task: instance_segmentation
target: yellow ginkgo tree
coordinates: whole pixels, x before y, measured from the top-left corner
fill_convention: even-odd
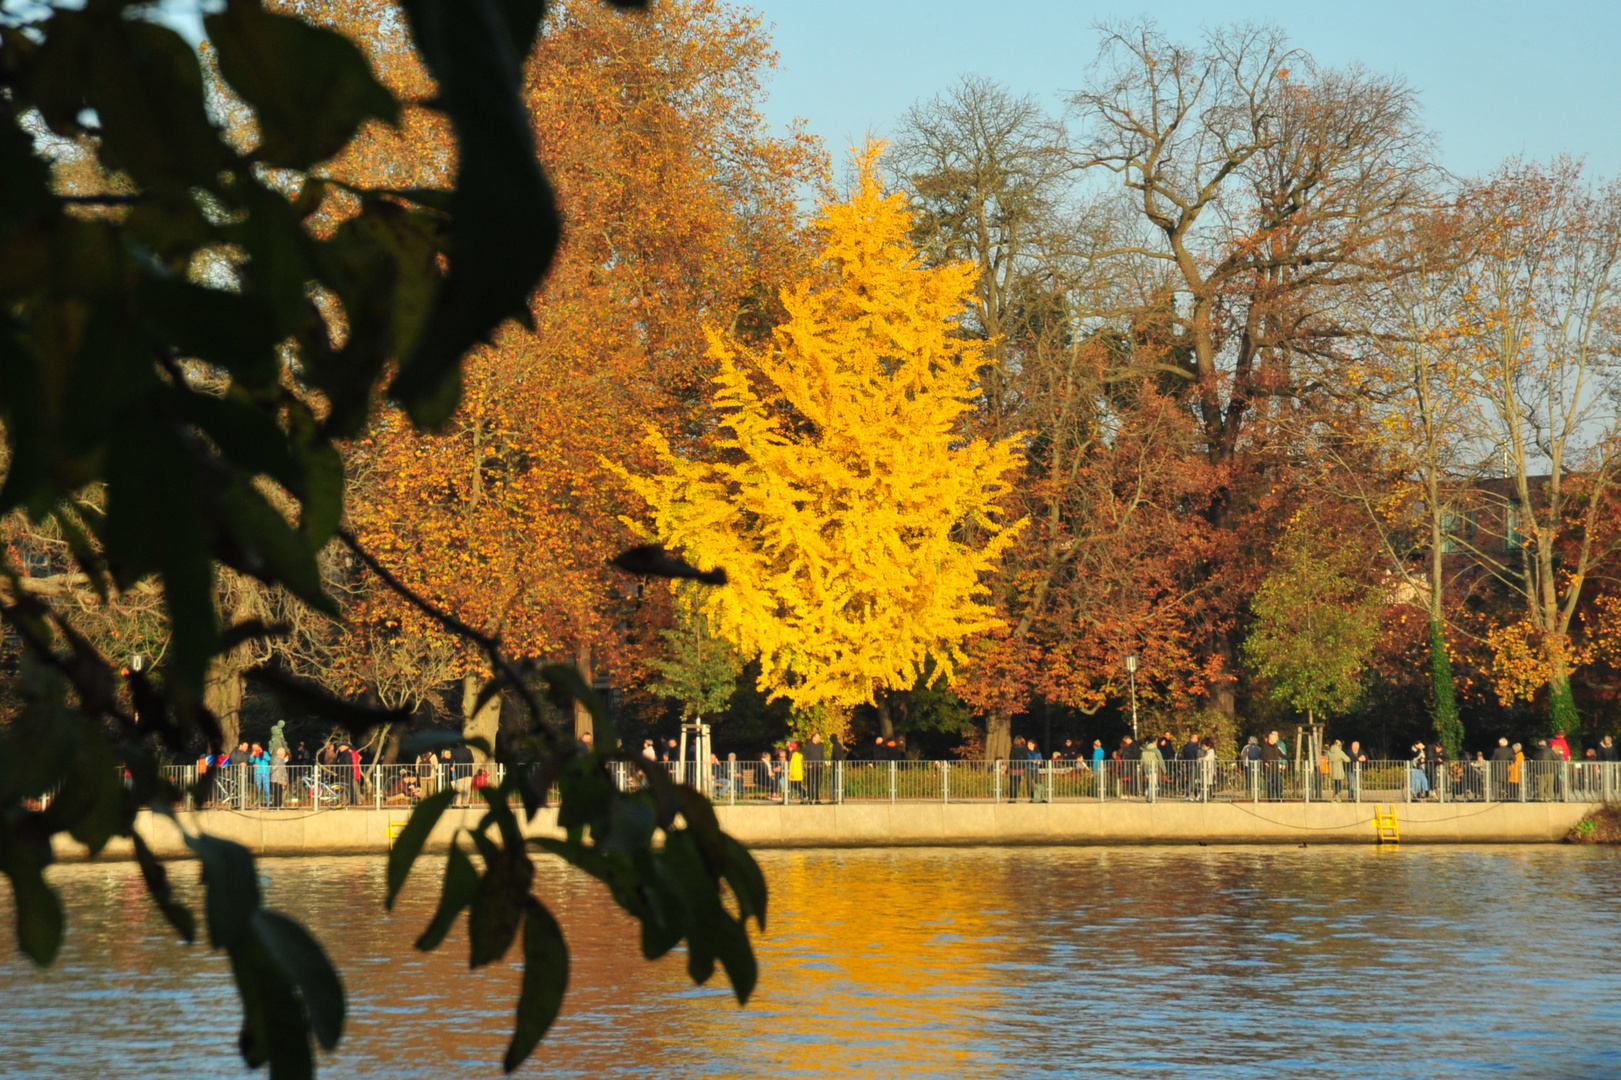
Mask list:
[[[712,629],[742,656],[760,658],[760,689],[792,700],[798,712],[839,728],[850,706],[871,700],[875,689],[912,687],[926,671],[949,680],[965,639],[996,622],[981,581],[1013,537],[996,506],[1019,456],[1011,440],[993,444],[967,435],[958,421],[973,405],[982,352],[955,331],[975,273],[967,263],[927,268],[908,238],[911,220],[902,196],[884,196],[876,172],[881,145],[870,145],[857,158],[860,176],[848,200],[826,206],[817,224],[822,245],[818,272],[781,295],[788,317],[769,344],[751,348],[720,329],[708,328],[709,355],[719,366],[713,402],[719,417],[712,461],[684,458],[656,428],[647,436],[663,467],[655,476],[620,475],[648,502],[653,520],[631,525],[704,567],[724,567],[730,584],[705,593],[701,610]]]

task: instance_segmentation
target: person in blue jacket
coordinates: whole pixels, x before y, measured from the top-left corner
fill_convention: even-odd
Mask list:
[[[259,743],[253,743],[248,761],[252,766],[255,787],[259,806],[267,806],[270,801],[270,756]]]

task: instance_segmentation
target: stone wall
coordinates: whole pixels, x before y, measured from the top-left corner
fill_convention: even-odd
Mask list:
[[[1373,843],[1373,804],[1118,802],[1100,803],[1009,804],[855,803],[838,806],[718,806],[721,827],[754,848],[922,846]],[[346,854],[388,851],[391,835],[409,816],[408,809],[299,811],[206,811],[179,815],[187,829],[232,839],[263,855]],[[1403,843],[1557,843],[1591,807],[1580,803],[1458,803],[1454,804],[1395,804]],[[177,829],[168,819],[143,813],[136,827],[161,858],[189,855]],[[478,810],[451,810],[441,818],[427,849],[443,851],[455,829],[477,822]],[[532,835],[557,835],[554,811],[544,811],[526,829]],[[83,857],[84,848],[65,836],[57,836],[59,857]],[[115,841],[105,855],[130,858],[130,845]]]

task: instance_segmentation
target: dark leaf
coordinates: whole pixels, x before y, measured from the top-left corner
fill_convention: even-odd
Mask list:
[[[149,894],[165,918],[176,930],[182,939],[188,943],[195,942],[195,918],[190,909],[175,899],[164,867],[153,855],[146,843],[138,834],[131,833],[136,856]]]
[[[382,725],[410,722],[411,713],[403,709],[379,709],[355,704],[333,696],[318,685],[275,667],[261,666],[244,670],[244,677],[265,686],[284,702],[307,711],[316,717],[341,726],[358,740],[375,728]]]
[[[238,477],[227,486],[221,496],[224,521],[234,543],[232,563],[239,569],[271,583],[279,583],[315,609],[335,616],[338,612],[336,603],[325,591],[314,551],[258,489],[245,479]]]
[[[100,10],[90,44],[89,101],[101,120],[102,155],[107,163],[127,171],[140,186],[149,190],[181,191],[193,185],[211,186],[232,157],[207,115],[200,64],[195,52],[175,31],[151,21],[124,18],[110,5],[97,5],[89,10]]]
[[[233,949],[249,935],[253,914],[260,904],[257,878],[252,855],[245,847],[234,842],[202,834],[194,836],[186,834],[186,843],[198,856],[202,864],[202,878],[207,890],[205,905],[208,923],[210,944],[215,948]]]
[[[688,785],[683,784],[676,787],[682,816],[712,875],[720,875],[725,857],[724,835],[721,831],[712,805],[705,795]]]
[[[293,448],[302,472],[302,487],[294,490],[301,500],[300,532],[311,551],[318,551],[335,533],[341,521],[344,495],[344,468],[341,456],[333,445],[321,437],[315,419],[301,403],[292,403],[288,409]]]
[[[265,474],[295,493],[302,484],[302,471],[273,415],[240,388],[234,386],[222,396],[187,389],[174,391],[170,396],[177,413],[204,432],[227,460],[247,474]]]
[[[254,913],[254,929],[270,958],[298,988],[311,1027],[319,1044],[326,1050],[333,1050],[341,1037],[345,1016],[345,996],[339,977],[321,946],[301,925],[279,912],[262,908]]]
[[[556,754],[540,762],[523,767],[517,774],[517,788],[527,816],[531,820],[538,811],[546,807],[551,786],[557,782],[563,770],[572,758],[568,755]]]
[[[524,968],[515,1032],[504,1059],[504,1071],[510,1073],[525,1061],[558,1015],[567,986],[569,971],[569,954],[559,926],[549,911],[534,896],[526,896],[524,903],[524,929],[523,934]]]
[[[734,838],[723,834],[724,854],[723,875],[738,902],[741,919],[754,917],[760,929],[764,930],[767,904],[767,887],[762,871],[748,850]]]
[[[456,918],[473,900],[479,890],[479,876],[469,858],[453,839],[450,848],[439,905],[429,925],[415,943],[417,950],[430,951],[437,947],[448,933]]]
[[[399,753],[402,759],[412,759],[427,751],[437,753],[444,749],[452,749],[464,745],[478,749],[488,756],[493,756],[492,751],[487,741],[478,736],[468,737],[454,731],[436,730],[413,732],[402,740]]]
[[[60,949],[64,925],[61,903],[55,892],[43,879],[43,868],[50,860],[49,845],[27,842],[0,830],[0,868],[11,881],[18,948],[42,967],[50,966]]]
[[[44,419],[47,415],[39,367],[34,356],[9,333],[0,332],[0,384],[5,390],[0,396],[0,415],[11,454],[4,482],[0,489],[0,513],[26,503],[54,501],[45,475],[47,458]]]
[[[525,309],[550,264],[560,238],[560,222],[550,187],[537,163],[530,118],[522,103],[520,61],[510,43],[511,25],[497,0],[404,0],[414,39],[440,89],[437,105],[450,116],[459,153],[457,187],[453,198],[448,273],[417,347],[405,358],[388,393],[404,404],[419,427],[437,428],[452,414],[460,398],[460,359],[468,349],[488,339],[500,323]]]
[[[235,624],[223,630],[220,635],[220,652],[227,652],[239,645],[244,643],[288,636],[291,627],[285,623],[275,623],[267,624],[260,620],[254,619]]]
[[[745,1005],[757,983],[758,977],[758,962],[753,953],[744,925],[720,907],[718,913],[710,912],[708,924],[712,949],[726,971],[739,1005]]]
[[[125,824],[121,770],[105,736],[87,726],[80,734],[75,755],[62,787],[47,813],[55,821],[64,824],[76,840],[86,845],[92,855],[98,854],[112,836],[122,832]]]
[[[617,735],[606,707],[594,689],[588,685],[574,666],[565,664],[550,664],[542,667],[538,673],[547,685],[546,696],[553,705],[566,713],[576,701],[585,706],[593,720],[593,728],[598,740],[597,750],[611,753],[618,745]]]
[[[139,293],[141,310],[153,338],[172,344],[182,357],[200,359],[226,370],[242,385],[258,389],[274,386],[281,369],[275,347],[282,336],[272,313],[258,297],[204,287],[190,282],[152,275],[142,280]],[[291,470],[283,439],[270,418],[242,415],[250,406],[239,397],[229,401],[185,390],[184,396],[205,400],[188,402],[189,417],[209,431],[227,454],[251,471],[267,472],[286,483]]]
[[[723,567],[705,571],[694,567],[678,556],[671,554],[660,544],[645,544],[629,549],[610,560],[611,564],[627,572],[641,576],[651,576],[675,579],[690,579],[717,586],[726,584],[727,576]]]
[[[253,109],[263,138],[255,156],[273,165],[301,169],[332,157],[348,143],[361,123],[368,118],[397,122],[398,106],[390,93],[375,81],[363,53],[344,36],[292,16],[268,13],[252,0],[229,0],[223,13],[207,17],[203,23],[218,52],[221,75]]]
[[[642,880],[632,860],[620,855],[602,852],[580,844],[548,837],[534,837],[526,841],[531,847],[551,853],[596,878],[608,887],[616,902],[637,920],[649,918],[649,910],[643,898]]]
[[[81,527],[76,517],[63,506],[53,507],[52,517],[61,531],[78,566],[88,579],[92,589],[104,604],[108,598],[106,578],[107,570],[103,559]]]
[[[271,1080],[306,1080],[315,1074],[307,1013],[295,990],[296,985],[266,947],[260,935],[255,931],[228,951],[233,972],[244,1006],[244,1023],[240,1043],[244,1059],[252,1068],[269,1061]],[[253,921],[256,931],[260,921],[256,917]]]
[[[44,158],[34,152],[32,143],[18,127],[8,122],[0,126],[0,239],[20,226],[46,214],[52,206],[49,168]]]
[[[108,512],[104,533],[108,560],[124,589],[156,569],[162,574],[172,639],[164,661],[176,682],[200,698],[206,669],[217,647],[217,627],[208,539],[212,531],[204,512],[201,484],[195,461],[179,441],[173,425],[158,415],[119,425],[107,456]]]
[[[520,62],[532,51],[545,10],[545,0],[502,0],[502,5],[513,50]]]
[[[390,850],[387,863],[385,908],[390,909],[427,839],[456,794],[454,788],[448,788],[423,799],[413,810],[410,818],[395,840]],[[416,755],[407,754],[407,759]]]
[[[485,868],[469,912],[470,968],[477,968],[503,958],[516,935],[533,875],[533,867],[522,848],[502,849],[482,833],[474,832],[473,838],[485,862]]]
[[[682,806],[675,782],[661,763],[650,761],[638,755],[631,762],[646,780],[657,801],[659,828],[669,829]]]

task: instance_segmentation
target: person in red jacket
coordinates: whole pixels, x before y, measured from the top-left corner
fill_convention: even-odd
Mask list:
[[[1550,741],[1549,746],[1559,756],[1559,760],[1569,762],[1572,757],[1571,750],[1563,731],[1558,731]]]

